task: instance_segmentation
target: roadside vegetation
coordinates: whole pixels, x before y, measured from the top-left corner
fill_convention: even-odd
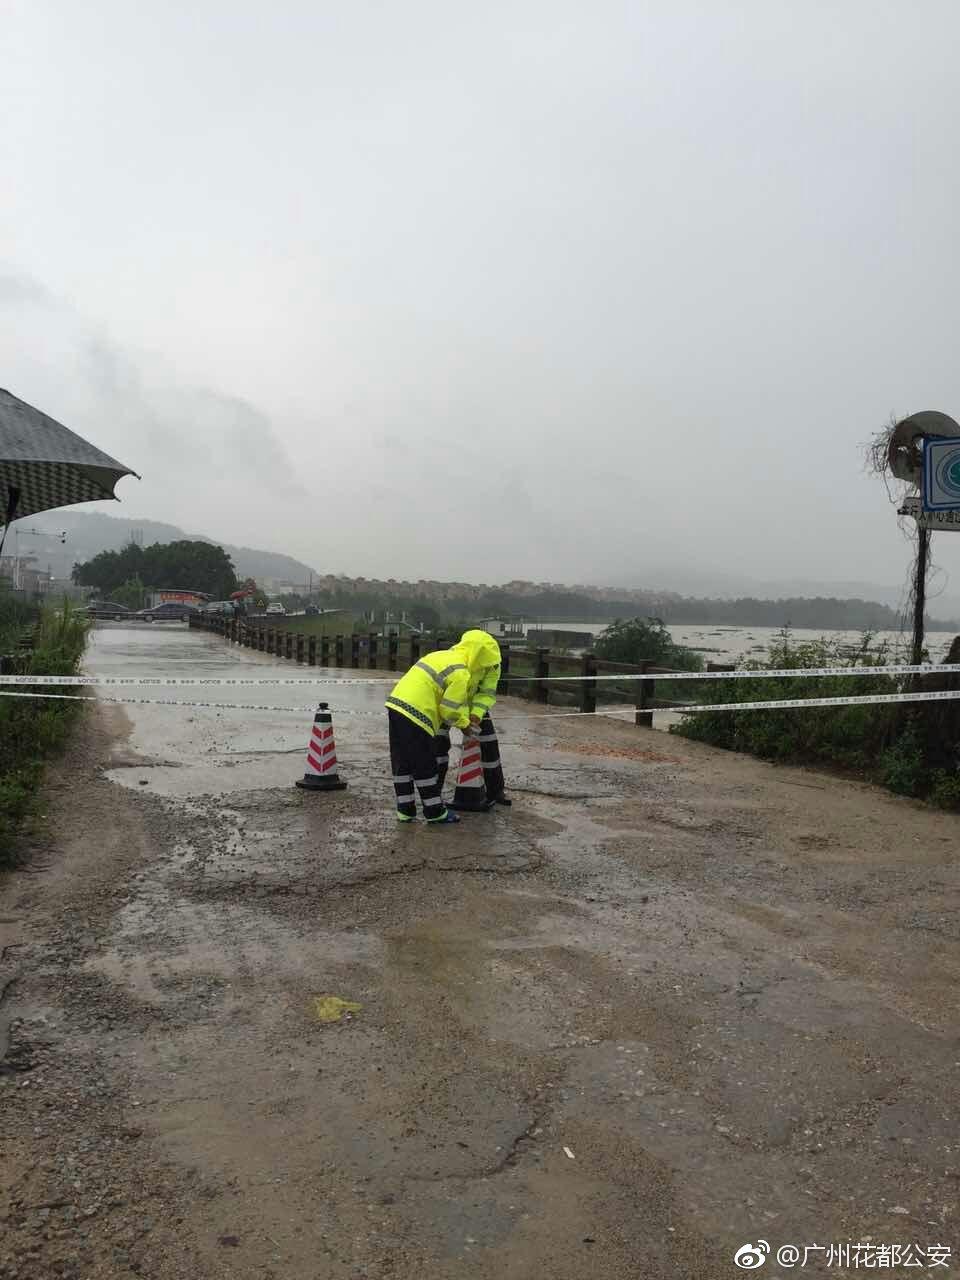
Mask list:
[[[960,810],[960,703],[959,699],[925,704],[882,704],[813,708],[702,712],[688,715],[670,731],[698,741],[782,763],[815,765],[854,773],[902,795],[923,799],[946,809]],[[910,688],[910,677],[871,675],[873,668],[895,664],[886,646],[865,635],[856,654],[828,640],[797,644],[785,630],[765,661],[742,663],[742,670],[849,668],[849,675],[697,682],[695,701],[701,704],[723,704],[780,699],[834,697],[905,692]],[[925,677],[921,688],[931,691],[960,688],[958,677]]]
[[[64,747],[70,728],[83,704],[79,702],[0,697],[0,867],[12,865],[16,858],[16,834],[34,813],[44,762]],[[61,675],[76,673],[86,640],[89,622],[65,600],[60,607],[49,606],[41,610],[0,593],[0,653],[13,656],[14,674]],[[18,643],[32,625],[35,629],[33,649],[17,650]],[[76,690],[53,687],[43,692],[72,692]]]

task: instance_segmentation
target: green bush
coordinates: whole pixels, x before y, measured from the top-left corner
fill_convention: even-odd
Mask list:
[[[739,712],[716,711],[692,714],[673,729],[680,735],[772,760],[806,762],[824,760],[854,768],[867,766],[889,743],[893,714],[885,706],[851,706],[834,708],[776,709]],[[697,691],[697,702],[720,704],[895,692],[899,686],[893,678],[869,675],[871,666],[886,665],[887,655],[882,648],[872,654],[868,645],[852,660],[842,655],[828,640],[794,645],[785,631],[764,662],[744,662],[743,671],[850,667],[850,677],[770,678],[705,681]]]
[[[943,766],[959,756],[960,729],[954,719],[956,702],[921,704],[888,704],[691,713],[670,731],[710,744],[784,763],[805,763],[852,769],[899,794],[928,799],[944,808],[960,808],[960,774]],[[715,704],[907,692],[910,678],[870,674],[873,667],[893,665],[885,646],[874,646],[868,634],[854,655],[827,640],[795,645],[784,631],[765,663],[744,663],[744,670],[774,670],[828,667],[849,669],[850,675],[752,679],[701,682],[697,702]]]
[[[703,662],[698,654],[674,642],[663,622],[656,618],[635,618],[631,620],[617,620],[605,629],[596,640],[595,651],[597,656],[609,661],[636,664],[647,661],[659,666],[680,670],[698,671],[703,669]]]
[[[956,811],[960,809],[960,772],[940,769],[933,772],[929,794],[929,801],[941,809]]]
[[[0,697],[0,866],[14,862],[17,831],[33,812],[44,761],[63,748],[71,726],[83,702]],[[88,628],[88,622],[65,601],[60,609],[49,607],[39,613],[35,608],[15,613],[19,625],[6,627],[1,651],[13,651],[18,637],[31,621],[39,624],[34,649],[16,657],[17,672],[21,674],[62,675],[75,673],[85,645]],[[43,693],[76,692],[73,688],[54,687],[41,689]]]
[[[929,787],[922,747],[915,722],[911,720],[890,746],[880,754],[878,778],[885,786],[896,793],[915,797]]]

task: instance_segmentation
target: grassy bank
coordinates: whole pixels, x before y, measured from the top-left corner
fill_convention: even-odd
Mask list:
[[[17,833],[34,809],[44,762],[63,748],[71,725],[83,704],[78,702],[63,702],[2,697],[0,701],[0,867],[14,862]],[[32,622],[39,624],[34,648],[15,657],[16,674],[62,675],[76,672],[85,644],[89,623],[66,602],[61,609],[47,608],[41,612],[13,601],[0,599],[0,652],[13,654],[18,639]],[[53,687],[43,692],[57,692]]]
[[[317,615],[265,615],[249,619],[252,625],[307,636],[327,636],[332,638],[338,635],[351,636],[354,631],[354,620],[351,614],[344,612],[338,612],[333,616]]]
[[[816,765],[852,772],[902,794],[924,799],[945,808],[960,809],[960,700],[924,704],[868,705],[737,712],[727,711],[688,714],[671,732],[712,745],[783,763]],[[696,702],[714,704],[907,692],[910,678],[871,674],[872,668],[891,664],[884,646],[874,647],[866,636],[859,652],[851,657],[826,640],[794,645],[786,632],[764,663],[744,663],[743,670],[840,667],[849,669],[849,675],[834,677],[761,678],[698,683]],[[949,688],[953,676],[924,678],[924,690]]]

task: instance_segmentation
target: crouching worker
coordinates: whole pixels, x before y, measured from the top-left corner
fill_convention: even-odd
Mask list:
[[[445,762],[437,758],[449,752],[449,728],[458,727],[468,736],[477,736],[480,727],[476,716],[471,720],[471,688],[475,691],[486,668],[500,663],[499,645],[486,632],[466,632],[459,643],[448,649],[429,653],[412,666],[397,683],[387,699],[390,751],[399,822],[410,822],[416,819],[416,796],[418,792],[427,823],[443,824],[459,822],[459,818],[445,807],[441,795]]]

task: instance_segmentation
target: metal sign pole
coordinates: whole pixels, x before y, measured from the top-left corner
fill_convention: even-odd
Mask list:
[[[918,537],[914,584],[914,603],[912,665],[919,665],[922,660],[924,637],[925,592],[927,570],[929,555],[930,531],[921,523],[918,527]]]

